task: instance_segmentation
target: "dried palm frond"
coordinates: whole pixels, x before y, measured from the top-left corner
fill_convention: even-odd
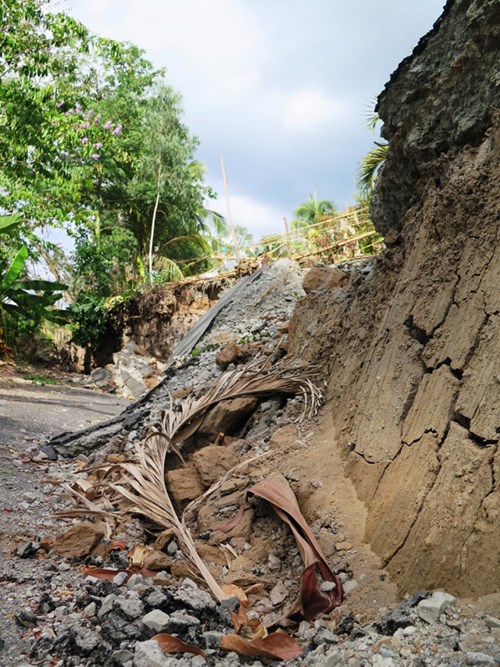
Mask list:
[[[244,396],[262,396],[275,394],[302,395],[304,399],[304,409],[299,421],[316,414],[323,400],[322,392],[311,379],[315,374],[315,369],[308,369],[282,364],[266,368],[267,363],[257,360],[238,370],[223,374],[209,391],[198,399],[191,397],[185,400],[178,410],[174,410],[171,402],[169,409],[164,412],[160,431],[166,434],[173,444],[188,438],[200,428],[208,411],[218,403]]]
[[[145,442],[139,452],[140,457],[137,463],[128,462],[120,464],[122,477],[119,481],[110,483],[110,488],[125,499],[124,509],[130,514],[139,514],[148,518],[161,527],[172,529],[181,550],[194,572],[198,572],[202,576],[217,599],[223,600],[226,596],[198,554],[190,533],[182,524],[175,510],[165,484],[165,459],[168,452],[164,438],[156,434],[152,434]]]
[[[159,428],[148,435],[144,442],[138,444],[135,460],[111,465],[107,476],[97,482],[101,491],[106,489],[105,506],[101,507],[80,492],[66,485],[65,489],[81,507],[62,514],[66,516],[85,513],[98,514],[109,519],[113,517],[121,518],[125,515],[142,515],[164,529],[172,529],[182,552],[194,574],[201,575],[216,598],[220,600],[227,597],[198,554],[189,530],[177,515],[165,483],[165,461],[170,449],[182,457],[176,444],[192,435],[200,428],[208,411],[220,402],[244,396],[260,396],[276,394],[294,394],[301,393],[304,398],[304,409],[302,417],[316,414],[322,400],[322,393],[312,380],[313,372],[287,365],[268,366],[267,362],[258,364],[254,362],[241,370],[225,373],[208,392],[199,398],[186,399],[176,411],[170,400],[170,407],[164,413]]]

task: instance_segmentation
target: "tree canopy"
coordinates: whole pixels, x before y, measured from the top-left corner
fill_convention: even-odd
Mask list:
[[[50,0],[10,0],[0,5],[0,209],[9,214],[20,214],[22,222],[0,252],[6,263],[24,244],[31,259],[43,258],[54,275],[70,282],[71,302],[88,292],[97,300],[128,292],[142,282],[153,282],[163,275],[178,276],[206,265],[192,260],[211,252],[205,203],[215,195],[204,183],[204,167],[194,158],[198,142],[184,123],[181,97],[165,82],[163,70],[156,69],[137,46],[97,36],[70,16],[56,11]],[[69,259],[46,232],[59,227],[76,240],[73,256]]]

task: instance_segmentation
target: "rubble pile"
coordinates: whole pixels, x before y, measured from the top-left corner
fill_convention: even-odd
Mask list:
[[[252,657],[224,647],[224,641],[231,643],[238,625],[258,628],[259,635],[245,639],[257,643],[276,636],[275,629],[290,615],[301,592],[304,565],[296,535],[268,503],[248,491],[272,477],[289,451],[304,451],[313,436],[314,420],[295,425],[304,408],[302,396],[273,395],[265,397],[243,397],[220,403],[210,411],[198,431],[181,444],[185,465],[172,453],[167,456],[166,489],[194,540],[195,548],[215,580],[223,586],[226,597],[218,602],[184,557],[179,541],[171,531],[159,531],[149,522],[125,516],[111,531],[106,517],[80,516],[74,519],[45,519],[41,533],[31,524],[30,538],[13,545],[9,567],[0,568],[4,613],[10,614],[18,637],[8,635],[0,657],[6,665],[53,667],[152,667],[218,665],[227,666],[246,665],[282,664],[278,654],[254,653]],[[493,610],[466,605],[445,593],[420,593],[391,609],[381,606],[364,613],[352,601],[364,586],[365,573],[353,566],[357,545],[350,542],[334,515],[311,525],[340,583],[320,577],[317,584],[324,598],[343,589],[344,601],[325,612],[313,614],[308,620],[298,617],[277,640],[294,642],[285,661],[293,665],[350,665],[495,665],[500,658],[500,620]],[[175,408],[193,396],[199,397],[225,373],[232,373],[260,354],[271,363],[286,355],[286,322],[289,301],[282,312],[273,311],[269,326],[252,327],[240,311],[222,327],[210,331],[200,352],[181,363],[168,383]],[[87,496],[104,469],[110,470],[132,458],[145,431],[138,429],[111,438],[105,447],[69,460],[48,461],[47,446],[32,445],[27,454],[45,468],[45,486],[28,492],[23,501],[28,511],[43,512],[48,495],[52,496],[54,510],[68,510],[68,499],[53,495],[63,484]],[[339,276],[337,269],[322,268],[319,282],[313,285],[314,274],[305,282],[312,291],[329,290],[323,283]],[[364,262],[342,280],[343,285],[370,273]],[[303,499],[300,477],[287,472],[291,492]],[[323,482],[313,479],[312,486],[320,490]]]

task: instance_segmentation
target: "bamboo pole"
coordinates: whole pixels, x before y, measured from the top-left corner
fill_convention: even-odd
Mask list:
[[[291,250],[289,236],[289,229],[288,222],[286,216],[283,218],[285,229],[285,235],[287,251],[287,255],[288,259],[291,259]]]
[[[228,214],[228,220],[236,256],[237,258],[239,255],[239,248],[233,222],[229,196],[228,185],[228,181],[227,181],[224,163],[223,157],[221,154],[221,168],[224,187],[227,208]]]

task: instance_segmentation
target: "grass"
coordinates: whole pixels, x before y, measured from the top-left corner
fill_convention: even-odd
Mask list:
[[[25,379],[35,384],[44,386],[47,385],[54,385],[58,384],[56,380],[49,376],[44,376],[36,374],[26,374]]]

